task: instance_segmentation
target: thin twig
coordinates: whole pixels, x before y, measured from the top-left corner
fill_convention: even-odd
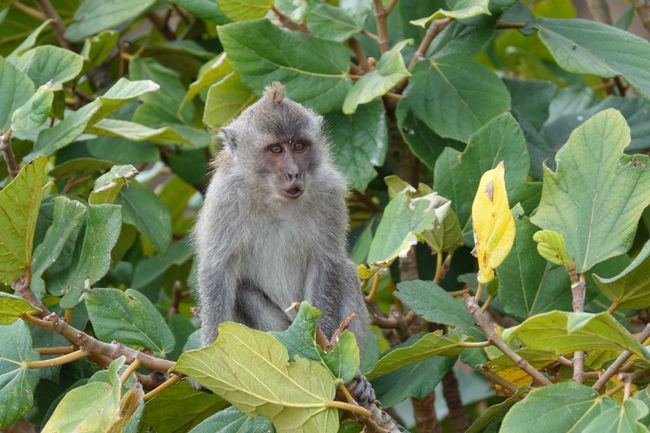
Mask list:
[[[382,0],[374,0],[375,17],[377,26],[378,34],[379,39],[378,40],[379,47],[382,54],[389,50],[390,44],[387,21],[388,14],[382,3]]]
[[[479,283],[478,286],[475,296],[477,302],[480,302],[482,296],[483,290],[484,292],[485,284],[483,283]]]
[[[348,40],[348,44],[354,53],[362,69],[366,72],[371,70],[371,67],[366,56],[361,47],[358,40],[353,37]]]
[[[379,42],[380,39],[379,36],[365,29],[364,29],[360,32],[364,35],[373,40],[377,42]]]
[[[80,349],[62,356],[45,360],[33,361],[29,361],[23,362],[24,368],[47,368],[60,365],[66,364],[86,357],[90,354],[85,351]]]
[[[67,354],[72,352],[75,350],[73,346],[60,346],[56,347],[49,347],[37,348],[38,353],[42,355],[52,355]]]
[[[64,34],[66,29],[61,18],[55,9],[52,5],[49,0],[35,0],[41,10],[47,18],[52,19],[52,24],[54,33],[59,43],[62,47],[70,50],[74,50],[75,48],[73,44],[66,40]]]
[[[47,20],[47,16],[40,11],[36,9],[30,7],[18,1],[14,1],[11,5],[13,7],[17,10],[27,15],[40,21],[44,21]]]
[[[444,18],[432,21],[427,30],[424,37],[410,62],[408,66],[408,70],[411,71],[417,62],[423,59],[430,45],[436,36],[451,22],[451,18]]]
[[[496,331],[496,327],[486,313],[481,311],[476,298],[465,293],[464,300],[469,311],[474,317],[476,322],[482,329],[490,341],[515,363],[518,367],[532,377],[534,381],[541,385],[550,385],[551,381],[534,368],[524,359],[519,355],[507,344],[503,340]]]
[[[170,387],[177,382],[183,377],[179,375],[172,374],[168,379],[159,386],[155,388],[151,391],[146,394],[143,399],[145,402],[149,400],[159,394],[166,389]]]
[[[4,134],[0,135],[0,151],[2,151],[7,168],[9,173],[12,178],[15,178],[19,172],[19,166],[16,162],[12,147],[12,129],[8,129]]]
[[[120,384],[124,384],[133,373],[141,366],[141,362],[139,359],[135,359],[133,363],[130,364],[120,377]]]
[[[398,0],[391,0],[389,4],[387,5],[386,10],[386,15],[390,15],[390,14],[398,3]]]
[[[464,341],[459,341],[457,344],[458,346],[468,348],[480,348],[487,347],[493,345],[492,341],[487,340],[489,341],[474,342]]]
[[[273,3],[271,6],[271,11],[277,16],[278,20],[282,26],[290,30],[305,32],[309,32],[304,24],[300,24],[295,22],[290,18],[279,10]]]
[[[513,384],[505,379],[497,375],[484,366],[482,366],[481,370],[483,375],[490,381],[513,393],[517,392],[517,386]]]
[[[598,391],[603,385],[607,383],[610,378],[617,374],[619,370],[627,360],[632,354],[632,352],[628,350],[624,350],[617,358],[596,382],[591,388]],[[648,324],[638,336],[637,339],[641,345],[644,343],[646,339],[650,338],[650,324]]]

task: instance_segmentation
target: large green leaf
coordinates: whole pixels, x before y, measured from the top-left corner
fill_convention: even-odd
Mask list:
[[[0,193],[0,282],[11,284],[22,275],[24,270],[31,262],[34,233],[40,205],[45,189],[47,158],[42,157],[23,167],[16,178],[11,181]]]
[[[219,8],[216,1],[212,0],[171,0],[171,3],[177,4],[191,13],[191,14],[203,19],[213,21],[220,25],[227,23],[229,21]]]
[[[57,90],[62,88],[62,84],[71,80],[78,76],[83,67],[83,57],[69,50],[54,46],[47,45],[34,48],[26,52],[18,58],[18,66],[27,74],[37,87],[47,84]]]
[[[344,45],[328,41],[320,40],[300,32],[289,32],[281,30],[267,20],[258,20],[233,23],[219,28],[220,39],[233,67],[243,82],[255,92],[260,95],[266,85],[275,80],[285,83],[289,97],[298,102],[304,103],[321,112],[326,112],[340,108],[352,84],[348,74],[349,64],[349,51]]]
[[[54,90],[48,85],[43,85],[31,96],[29,100],[15,111],[12,116],[11,121],[14,132],[26,131],[40,127],[48,120],[51,106],[54,98]]]
[[[0,292],[0,325],[7,325],[13,323],[27,313],[37,313],[41,311],[27,302],[22,297],[4,292]]]
[[[512,342],[515,338],[522,342],[530,348],[554,352],[559,355],[582,350],[628,350],[641,358],[650,359],[650,353],[618,322],[607,312],[597,314],[554,311],[536,315],[528,319],[521,324],[503,331],[503,337],[506,342]]]
[[[191,430],[190,433],[267,433],[271,431],[272,427],[271,423],[267,418],[261,417],[250,417],[242,413],[232,406],[209,417]]]
[[[28,101],[34,92],[35,88],[34,84],[29,77],[15,66],[6,60],[0,57],[0,132],[5,132],[11,124],[12,113]]]
[[[557,172],[545,168],[541,202],[531,221],[542,228],[559,232],[565,239],[570,260],[574,261],[577,273],[586,272],[594,265],[614,256],[625,253],[632,244],[637,223],[644,208],[650,204],[650,195],[646,193],[650,187],[650,158],[641,155],[624,156],[621,151],[630,143],[630,132],[621,114],[610,108],[594,116],[574,131],[569,140],[557,154]]]
[[[0,332],[2,336],[0,340],[0,402],[0,428],[8,427],[27,413],[32,407],[34,401],[33,394],[40,377],[40,371],[36,369],[28,369],[23,363],[27,361],[38,360],[40,355],[32,348],[32,340],[27,325],[21,321],[17,321],[13,324],[0,326]]]
[[[119,206],[107,204],[100,205],[90,205],[87,211],[86,226],[83,241],[76,249],[72,265],[54,279],[49,281],[48,290],[52,293],[64,295],[60,302],[62,308],[72,308],[80,302],[82,293],[86,284],[93,284],[105,275],[110,266],[110,253],[120,234],[122,220]]]
[[[646,98],[650,99],[650,44],[647,40],[629,32],[604,24],[595,21],[580,19],[553,19],[539,17],[538,22],[539,33],[541,39],[561,67],[571,72],[585,74],[591,74],[605,78],[623,75],[630,84],[637,92]]]
[[[195,390],[188,380],[183,380],[164,391],[146,404],[142,419],[142,427],[151,427],[158,433],[185,433],[211,415],[227,407],[228,403],[217,395]]]
[[[569,278],[565,268],[548,262],[537,253],[537,246],[533,236],[537,230],[527,217],[515,218],[516,231],[515,242],[511,251],[497,271],[499,287],[499,300],[505,312],[515,317],[524,319],[539,313],[543,313],[552,310],[570,310],[572,301]]]
[[[594,280],[600,289],[609,299],[613,301],[621,307],[626,308],[640,309],[650,306],[650,271],[650,241],[648,241],[633,261],[619,274],[611,278],[603,278],[594,274]]]
[[[309,6],[306,22],[309,31],[314,34],[323,39],[339,42],[343,42],[362,31],[362,23],[358,22],[354,17],[348,14],[340,7],[335,7],[324,2],[314,2]]]
[[[239,76],[234,72],[230,72],[218,82],[210,87],[207,96],[203,118],[203,122],[211,128],[217,129],[223,126],[256,100],[257,96],[241,83]]]
[[[182,110],[184,106],[194,99],[197,95],[201,94],[204,90],[216,83],[232,72],[232,67],[225,53],[222,53],[201,66],[196,80],[189,85],[187,92],[183,99],[179,108],[179,117],[182,117]]]
[[[36,43],[43,30],[49,26],[52,21],[51,19],[47,19],[30,33],[10,54],[6,56],[6,60],[14,64],[16,63],[17,58],[21,55],[26,51],[32,48]]]
[[[376,177],[377,173],[374,167],[383,166],[388,147],[388,132],[385,113],[383,105],[379,100],[360,107],[352,116],[345,115],[338,111],[329,113],[326,117],[326,123],[332,145],[332,151],[336,165],[345,176],[348,186],[362,192],[366,189],[369,182]]]
[[[219,0],[217,3],[222,12],[230,19],[234,21],[251,20],[264,17],[270,9],[273,4],[273,0]]]
[[[76,11],[74,16],[74,20],[67,28],[64,35],[68,40],[75,42],[83,41],[83,39],[132,19],[138,16],[155,3],[155,0],[114,0],[110,1],[96,0],[84,0]]]
[[[532,433],[563,432],[583,432],[586,426],[602,413],[607,410],[616,406],[615,402],[609,397],[601,396],[589,387],[575,382],[565,382],[532,390],[524,400],[514,405],[507,414],[499,431],[501,433],[519,433],[523,432]]]
[[[419,280],[412,280],[399,283],[395,296],[426,320],[430,322],[444,324],[464,329],[474,326],[474,320],[465,307],[460,299],[454,298],[443,289],[432,282]]]
[[[154,281],[159,277],[165,274],[171,266],[179,266],[190,260],[193,254],[193,249],[187,240],[180,240],[171,244],[164,254],[146,258],[137,263],[134,270],[132,283],[132,287],[137,289],[142,288]]]
[[[464,349],[458,344],[461,339],[460,335],[452,335],[446,336],[442,335],[442,331],[436,331],[425,335],[407,347],[401,347],[391,351],[386,355],[380,358],[373,370],[366,375],[370,379],[382,376],[434,356],[457,356],[461,354]]]
[[[332,433],[338,430],[338,414],[331,404],[336,392],[336,383],[328,371],[319,363],[299,357],[290,363],[287,350],[278,340],[263,332],[249,329],[240,324],[225,322],[220,325],[217,342],[205,348],[184,353],[173,369],[190,376],[211,390],[225,398],[245,414],[256,416],[265,416],[272,420],[277,433],[290,432],[313,432]]]
[[[132,181],[127,188],[123,188],[120,192],[116,202],[122,206],[122,211],[124,222],[135,226],[154,246],[158,252],[164,253],[171,242],[172,233],[171,226],[171,216],[168,208],[155,193],[136,181]]]
[[[452,201],[452,205],[458,216],[462,231],[466,233],[470,232],[472,203],[482,175],[487,171],[496,167],[500,161],[504,161],[506,189],[508,193],[509,203],[515,205],[517,189],[523,187],[530,165],[525,137],[518,124],[511,114],[505,113],[490,121],[470,136],[468,144],[463,154],[451,148],[446,148],[436,162],[434,173],[434,188],[438,193]]]
[[[496,116],[510,109],[510,96],[504,84],[492,71],[464,56],[451,55],[435,60],[421,61],[416,66],[400,104],[406,103],[410,106],[416,116],[441,137],[467,142],[471,134]]]
[[[649,409],[643,402],[633,399],[628,399],[623,402],[621,407],[615,406],[607,409],[600,413],[596,418],[591,421],[583,431],[585,433],[649,433],[648,427],[640,421],[648,415]]]
[[[440,9],[430,16],[425,18],[419,19],[411,22],[412,24],[423,27],[433,20],[447,17],[460,20],[482,15],[490,15],[489,4],[489,0],[460,0],[452,2],[451,9]]]
[[[134,176],[139,172],[131,165],[117,165],[112,167],[109,171],[96,179],[93,189],[88,198],[88,202],[92,204],[113,204],[122,188],[126,186],[129,178]]]
[[[88,310],[89,317],[98,338],[104,341],[118,341],[129,346],[139,349],[146,348],[163,357],[173,350],[175,342],[174,336],[163,318],[154,305],[141,293],[135,290],[129,289],[125,291],[109,288],[94,288],[85,298],[85,304]]]
[[[146,141],[165,144],[192,144],[186,138],[180,135],[170,127],[163,127],[155,129],[133,122],[115,119],[103,119],[86,129],[87,133],[112,137],[122,137],[135,142]]]
[[[393,87],[410,75],[405,65],[400,51],[411,41],[406,40],[399,43],[381,56],[374,69],[366,73],[358,80],[354,84],[350,90],[343,104],[343,113],[352,115],[360,104],[366,104],[370,102],[374,99],[385,94]]]

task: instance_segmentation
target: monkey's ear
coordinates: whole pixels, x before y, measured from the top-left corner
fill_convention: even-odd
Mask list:
[[[237,139],[235,130],[232,128],[226,127],[221,128],[221,133],[223,137],[222,144],[227,145],[231,152],[234,153],[237,146]]]

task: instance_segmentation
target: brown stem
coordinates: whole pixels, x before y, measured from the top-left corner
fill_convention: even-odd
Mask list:
[[[19,172],[19,166],[16,161],[12,148],[12,129],[8,129],[4,134],[0,135],[0,150],[2,151],[7,168],[9,173],[12,178],[15,178]]]
[[[65,39],[64,33],[66,29],[61,18],[50,2],[49,0],[35,0],[41,10],[47,17],[53,21],[52,24],[54,33],[60,45],[65,48],[70,50],[74,50],[75,46]]]
[[[380,278],[380,273],[378,270],[373,276],[371,288],[369,293],[366,297],[364,301],[369,302],[373,300],[375,296],[377,291]]]
[[[272,12],[277,16],[278,20],[282,26],[290,30],[297,31],[308,32],[306,25],[297,23],[292,20],[278,9],[273,3],[271,7]]]
[[[47,368],[60,365],[66,364],[86,357],[90,354],[85,351],[80,349],[62,356],[45,360],[35,361],[28,361],[22,364],[27,368]]]
[[[17,294],[27,301],[32,305],[40,309],[43,314],[49,314],[49,310],[47,308],[43,303],[33,292],[30,287],[31,283],[31,264],[27,264],[25,271],[25,275],[14,283],[12,286],[16,294]]]
[[[473,315],[476,322],[482,329],[490,341],[515,363],[518,367],[532,377],[534,381],[541,385],[549,385],[552,383],[549,380],[534,368],[524,359],[519,355],[507,344],[503,340],[496,331],[495,325],[486,313],[481,311],[478,303],[476,299],[468,294],[464,294],[464,299],[466,306],[471,314]]]
[[[47,16],[40,11],[36,9],[30,7],[18,1],[16,1],[10,5],[17,10],[27,15],[40,21],[44,21],[47,20]]]
[[[650,34],[650,0],[633,0],[633,5],[642,22],[644,27]]]
[[[348,40],[348,44],[354,53],[363,71],[370,71],[371,67],[366,56],[361,47],[358,40],[353,37]]]
[[[183,377],[179,375],[172,374],[167,380],[160,385],[149,392],[143,397],[144,401],[147,401],[159,394],[166,389],[170,387],[179,381]]]
[[[442,427],[439,422],[436,415],[434,403],[435,403],[435,393],[431,393],[423,399],[410,398],[413,406],[416,428],[419,433],[442,433]]]
[[[517,386],[497,375],[491,371],[486,367],[483,366],[481,369],[483,375],[490,381],[513,393],[517,392]]]
[[[176,35],[169,27],[166,22],[165,18],[161,17],[155,12],[151,12],[148,16],[148,18],[151,22],[156,28],[165,38],[165,39],[169,41],[173,41],[177,39]]]
[[[519,22],[513,23],[501,22],[497,22],[495,26],[496,29],[520,29],[525,27],[526,25],[527,24]]]
[[[42,355],[66,354],[73,352],[75,350],[73,346],[60,346],[58,347],[49,347],[37,348],[38,353]]]
[[[453,430],[457,433],[463,433],[470,427],[471,423],[470,419],[461,400],[458,381],[453,369],[450,369],[442,380],[442,387],[443,395],[449,409],[449,417]]]
[[[396,6],[398,2],[398,0],[391,0],[389,4],[387,5],[386,10],[386,14],[389,15],[393,11]]]
[[[408,69],[410,72],[418,61],[424,59],[425,54],[433,40],[451,21],[449,17],[432,21],[427,30],[424,37],[410,62],[408,66]]]
[[[387,21],[388,12],[384,7],[381,0],[374,0],[375,17],[376,21],[379,39],[378,42],[380,50],[382,54],[389,50],[390,44]]]
[[[632,354],[632,352],[628,350],[624,350],[617,358],[596,382],[591,388],[598,391],[603,385],[607,383],[610,378],[617,374],[620,369],[627,360]],[[638,336],[637,341],[642,344],[650,337],[650,324],[648,324]]]
[[[619,374],[619,377],[623,382],[618,384],[614,387],[606,392],[605,395],[610,396],[614,395],[621,390],[624,386],[624,382],[629,382],[632,383],[646,376],[650,375],[650,369],[645,369],[643,370],[638,370],[633,373],[629,374]]]
[[[364,29],[360,32],[363,34],[378,43],[379,41],[379,36],[365,29]]]

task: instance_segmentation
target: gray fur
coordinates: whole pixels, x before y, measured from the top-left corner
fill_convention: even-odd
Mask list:
[[[285,311],[292,303],[305,300],[322,311],[321,327],[328,337],[351,312],[357,313],[350,329],[356,334],[360,347],[364,345],[369,324],[368,315],[357,278],[355,265],[348,259],[346,251],[347,209],[344,199],[346,188],[343,178],[330,161],[328,145],[321,129],[322,118],[306,108],[284,97],[282,85],[274,84],[268,87],[264,96],[224,128],[224,148],[215,160],[215,170],[194,233],[198,259],[198,277],[202,327],[202,345],[208,345],[216,339],[218,325],[225,321],[236,321],[264,331],[286,329],[296,315],[294,311]],[[291,200],[278,194],[269,171],[260,155],[260,147],[279,140],[293,139],[309,139],[312,157],[305,178],[305,191],[297,200]]]

